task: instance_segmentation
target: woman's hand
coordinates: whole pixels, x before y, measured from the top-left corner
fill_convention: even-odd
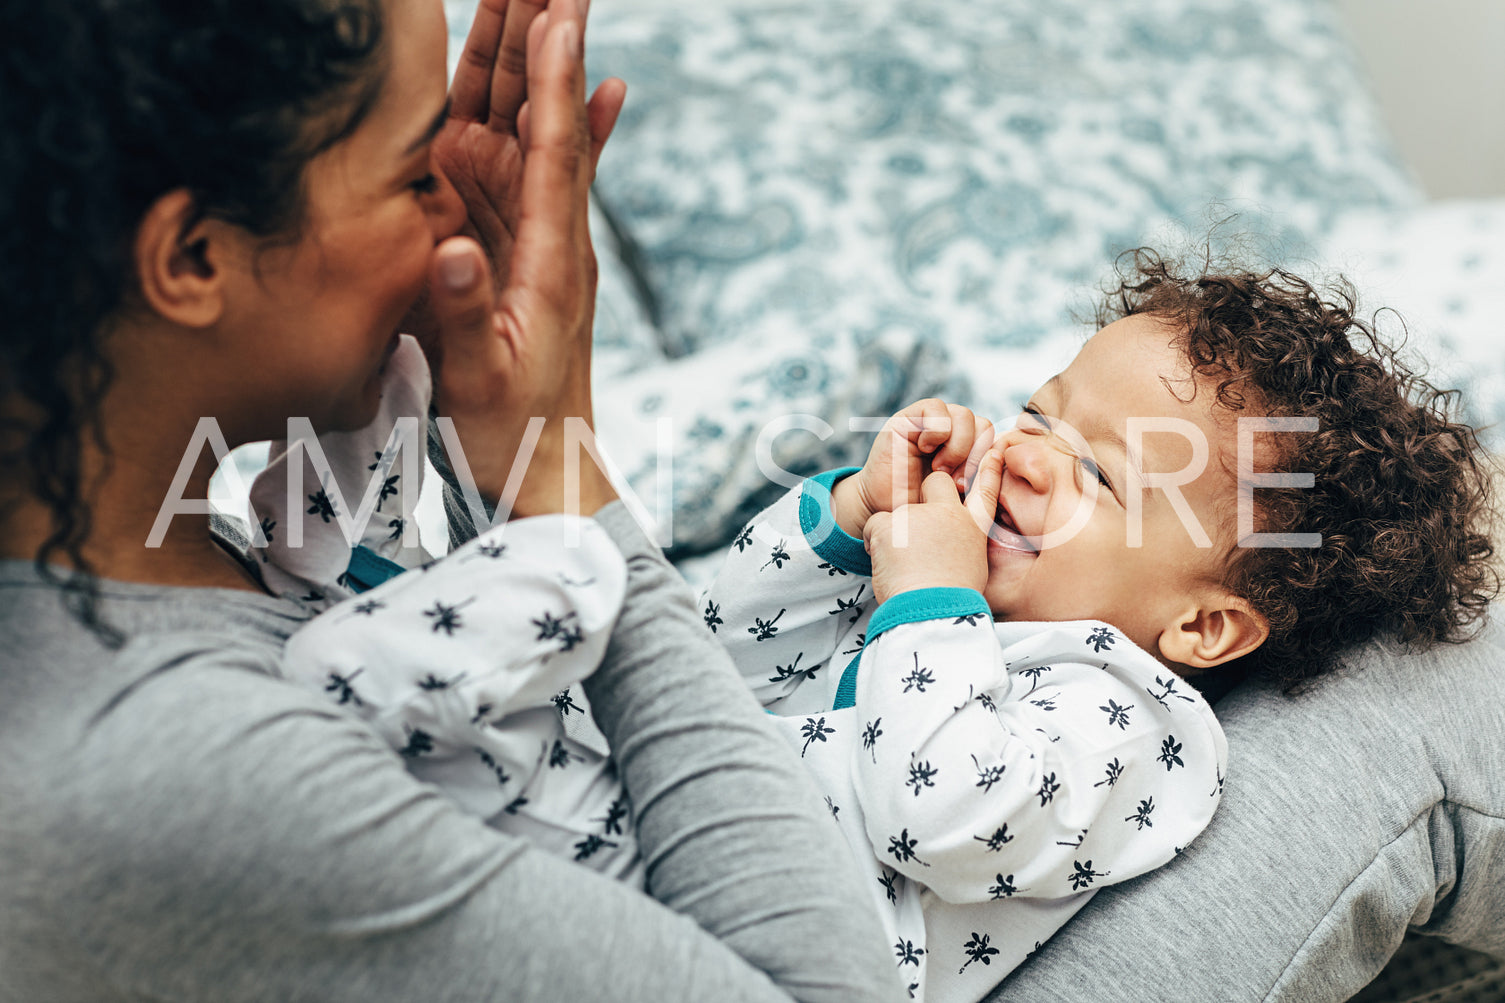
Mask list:
[[[591,428],[590,354],[596,271],[587,222],[587,197],[597,158],[620,109],[624,89],[619,80],[606,82],[587,105],[583,59],[584,16],[579,0],[556,0],[545,10],[521,0],[482,0],[451,91],[451,119],[436,144],[436,158],[467,204],[469,236],[451,238],[439,245],[431,271],[429,309],[437,328],[437,351],[431,353],[439,413],[454,421],[475,486],[517,515],[574,510],[590,513],[616,496],[598,467],[588,460],[580,463],[577,498],[566,498],[564,449]],[[520,485],[507,482],[533,418],[543,418],[541,436]]]
[[[521,0],[480,0],[450,91],[450,118],[433,143],[435,162],[460,195],[469,214],[464,233],[480,242],[490,262],[500,291],[507,283],[517,228],[523,208],[522,187],[532,112],[529,101],[528,59],[551,20],[578,19],[583,34],[587,3],[558,2],[546,11],[547,3]],[[603,81],[585,107],[589,126],[591,179],[601,151],[615,123],[625,97],[625,84],[614,78]]]

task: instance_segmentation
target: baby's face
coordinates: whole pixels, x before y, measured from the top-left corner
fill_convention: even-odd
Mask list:
[[[1237,428],[1232,413],[1212,407],[1213,388],[1191,382],[1189,365],[1172,340],[1175,333],[1158,319],[1139,314],[1110,324],[1092,337],[1069,366],[1037,391],[1014,428],[1002,433],[992,449],[1002,452],[1004,471],[995,525],[988,543],[989,577],[983,593],[997,616],[1012,620],[1103,619],[1150,652],[1158,655],[1157,640],[1200,590],[1217,585],[1236,538]]]

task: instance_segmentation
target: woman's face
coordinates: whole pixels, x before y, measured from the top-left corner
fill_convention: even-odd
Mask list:
[[[375,105],[353,134],[310,162],[304,176],[306,214],[296,243],[248,250],[226,306],[227,350],[220,355],[221,371],[249,382],[242,424],[252,436],[280,437],[288,417],[308,417],[319,431],[361,427],[375,416],[382,367],[395,345],[402,319],[424,288],[434,244],[458,231],[466,215],[457,194],[431,163],[430,142],[445,114],[447,34],[441,0],[390,0],[385,4],[384,81]]]

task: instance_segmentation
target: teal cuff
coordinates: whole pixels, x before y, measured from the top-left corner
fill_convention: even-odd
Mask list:
[[[848,534],[837,525],[831,509],[831,493],[837,480],[860,471],[861,467],[846,467],[824,472],[804,481],[799,507],[799,517],[801,529],[813,551],[826,562],[846,573],[872,577],[872,566],[863,541]]]
[[[902,624],[947,618],[958,618],[982,615],[989,623],[992,619],[991,610],[981,593],[975,589],[950,587],[931,587],[904,592],[890,598],[875,611],[869,622],[864,642],[869,645],[884,632]]]
[[[353,549],[347,569],[343,578],[346,585],[357,594],[363,593],[403,573],[406,569],[402,566],[376,553],[364,545],[359,545]]]
[[[864,650],[882,633],[901,624],[939,619],[981,616],[985,622],[992,623],[992,614],[982,594],[973,588],[935,587],[905,592],[891,598],[877,609],[870,620],[864,638]],[[854,706],[861,652],[847,664],[839,681],[833,704],[833,710]]]

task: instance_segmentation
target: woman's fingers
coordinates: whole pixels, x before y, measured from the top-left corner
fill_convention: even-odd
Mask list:
[[[547,5],[547,0],[510,0],[507,5],[505,22],[497,51],[490,89],[490,113],[486,124],[495,131],[511,132],[516,130],[518,113],[528,95],[528,74],[529,42],[533,27],[540,21],[539,15]]]
[[[586,202],[591,173],[589,128],[586,118],[581,23],[578,18],[558,16],[570,6],[570,0],[554,0],[560,9],[551,10],[537,58],[529,62],[529,142],[524,170],[522,202],[512,274],[516,284],[557,307],[572,303],[582,295],[582,283],[593,283],[593,275],[582,274],[593,266],[586,223]]]
[[[508,0],[480,0],[460,57],[450,92],[452,117],[463,121],[484,122],[487,118],[498,49],[507,15]]]
[[[627,89],[625,82],[617,78],[608,78],[599,85],[588,103],[587,112],[591,142],[591,161],[593,178],[602,151],[614,128],[625,101]]]

